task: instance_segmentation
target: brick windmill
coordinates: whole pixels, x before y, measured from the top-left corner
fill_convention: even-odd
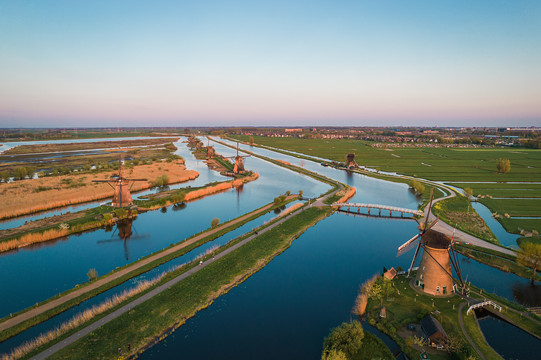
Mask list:
[[[118,174],[113,175],[107,180],[93,180],[93,182],[103,182],[108,184],[114,189],[114,193],[113,197],[112,206],[117,207],[124,207],[129,206],[133,204],[133,200],[131,196],[130,190],[134,183],[138,181],[147,181],[147,179],[136,179],[126,178],[122,176],[122,156],[119,160],[119,167]]]
[[[430,203],[424,226],[419,233],[398,248],[397,256],[404,254],[413,248],[417,242],[416,250],[407,275],[409,277],[419,253],[420,248],[424,248],[419,268],[416,274],[414,285],[420,289],[424,293],[435,296],[441,296],[449,294],[454,290],[454,279],[452,273],[452,268],[456,271],[462,290],[464,286],[459,262],[454,247],[454,243],[453,239],[441,233],[430,229],[438,222],[438,218],[428,226],[428,220],[432,204],[432,193]]]
[[[250,155],[239,155],[239,144],[237,141],[237,145],[236,150],[237,151],[236,156],[226,157],[224,158],[231,159],[235,158],[233,173],[238,174],[243,174],[245,171],[244,162],[244,158],[250,157]]]

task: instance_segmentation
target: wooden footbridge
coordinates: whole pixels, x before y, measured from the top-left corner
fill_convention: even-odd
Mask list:
[[[467,313],[467,315],[469,315],[471,311],[475,310],[475,309],[484,307],[488,306],[492,306],[492,307],[500,312],[502,312],[502,307],[499,305],[491,301],[484,301],[472,305],[468,308]]]
[[[338,209],[343,208],[347,208],[348,212],[352,208],[356,208],[359,213],[361,208],[368,208],[368,215],[371,215],[371,209],[377,210],[379,215],[381,216],[381,210],[387,210],[390,212],[390,216],[392,216],[393,212],[400,213],[401,217],[405,214],[419,215],[423,215],[423,212],[420,210],[416,210],[386,205],[375,204],[359,203],[333,203],[332,206],[338,208]]]

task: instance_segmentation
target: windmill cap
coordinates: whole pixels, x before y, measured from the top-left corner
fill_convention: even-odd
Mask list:
[[[447,236],[442,233],[432,230],[428,230],[422,237],[426,246],[436,249],[447,249],[451,243],[451,239]]]

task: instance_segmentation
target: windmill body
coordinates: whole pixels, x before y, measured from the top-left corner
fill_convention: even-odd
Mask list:
[[[235,159],[235,163],[233,172],[236,174],[241,174],[245,172],[245,170],[244,166],[243,159],[241,156],[237,155]]]
[[[112,205],[114,207],[124,207],[133,205],[133,200],[131,196],[130,190],[133,185],[136,181],[147,181],[147,179],[138,179],[126,178],[122,176],[122,158],[119,161],[119,166],[118,175],[113,175],[107,180],[93,180],[93,182],[102,182],[107,183],[114,189]]]
[[[435,296],[443,296],[452,293],[453,289],[453,283],[451,261],[449,250],[451,243],[451,239],[440,233],[429,229],[423,236],[423,253],[419,267],[413,284],[425,293]]]
[[[355,160],[355,154],[351,153],[348,153],[346,157],[346,167],[349,169],[351,169],[359,167]]]
[[[130,206],[133,204],[133,200],[131,196],[130,189],[128,182],[124,179],[120,178],[115,184],[114,189],[114,193],[113,197],[112,206],[117,207]]]

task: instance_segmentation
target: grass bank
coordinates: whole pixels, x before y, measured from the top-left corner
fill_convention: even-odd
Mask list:
[[[187,318],[191,317],[198,311],[210,305],[214,299],[240,283],[267,264],[273,258],[288,248],[293,240],[302,234],[305,230],[330,214],[330,209],[309,208],[299,214],[291,215],[283,224],[268,231],[223,257],[219,259],[128,312],[113,320],[75,343],[52,356],[53,359],[76,358],[116,358],[119,345],[130,343],[132,347],[132,354],[164,336],[185,322]],[[95,346],[96,341],[100,343],[99,347]]]
[[[457,244],[455,248],[461,254],[482,263],[505,272],[512,273],[524,278],[531,279],[532,271],[528,268],[517,263],[515,257],[488,249],[479,247],[473,245]],[[541,276],[536,273],[536,280],[541,282]]]
[[[457,196],[455,197],[439,201],[433,207],[433,213],[448,224],[457,224],[457,228],[464,232],[489,242],[499,245],[499,242],[485,222],[473,208],[467,198],[457,193]]]
[[[30,327],[40,323],[88,299],[112,288],[132,278],[148,271],[173,259],[183,255],[202,245],[219,237],[283,205],[271,203],[242,216],[221,224],[216,229],[210,229],[194,235],[176,244],[172,244],[167,248],[144,257],[132,263],[128,264],[98,278],[97,280],[79,285],[56,296],[17,313],[12,316],[0,320],[0,324],[11,318],[25,313],[30,310],[40,307],[54,300],[59,299],[76,291],[82,292],[87,286],[92,285],[99,281],[105,284],[88,291],[53,308],[37,315],[14,326],[2,331],[0,335],[0,342],[19,333]],[[111,276],[120,272],[127,272],[111,281],[107,281]],[[149,258],[160,257],[150,262],[147,261]],[[170,253],[170,250],[177,247],[181,248]],[[287,203],[295,199],[291,198],[284,203]],[[139,265],[146,262],[142,267]]]

